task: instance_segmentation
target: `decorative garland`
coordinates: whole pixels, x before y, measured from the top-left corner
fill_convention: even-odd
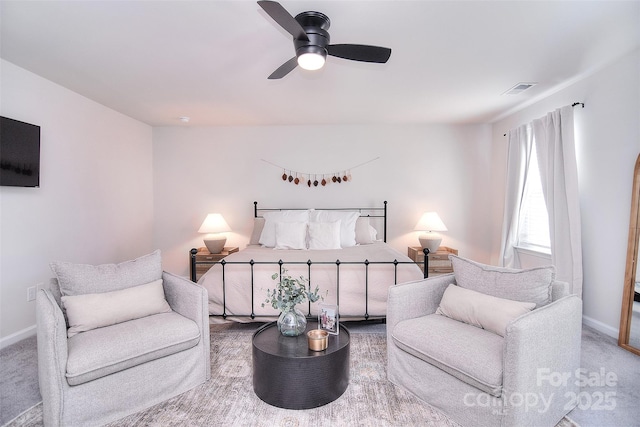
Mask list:
[[[282,167],[264,159],[261,160],[283,170],[283,173],[281,179],[297,185],[306,183],[308,187],[312,187],[325,186],[334,183],[344,183],[352,181],[351,170],[379,159],[379,156],[365,162],[344,170],[336,172],[324,173],[314,173],[295,171],[291,169]]]

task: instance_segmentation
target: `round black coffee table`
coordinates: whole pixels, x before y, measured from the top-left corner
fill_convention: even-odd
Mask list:
[[[344,393],[349,383],[349,357],[350,335],[348,329],[341,324],[339,335],[329,335],[328,349],[318,352],[309,350],[306,332],[317,327],[317,322],[309,322],[305,334],[295,337],[282,337],[274,321],[263,326],[254,333],[252,341],[253,353],[253,385],[256,395],[265,402],[274,406],[287,409],[308,409],[318,407],[334,401]]]

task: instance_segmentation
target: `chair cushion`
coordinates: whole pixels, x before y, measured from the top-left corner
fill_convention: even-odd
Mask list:
[[[103,377],[125,369],[173,354],[196,346],[200,339],[199,329],[195,322],[174,312],[153,315],[81,333],[68,339],[68,355],[66,377],[69,385],[77,385]]]
[[[519,270],[486,265],[453,255],[449,255],[457,285],[485,294],[517,301],[535,303],[538,308],[551,302],[551,284],[555,277],[555,270],[553,266],[541,267],[523,270]]]
[[[504,338],[496,334],[441,315],[433,314],[427,316],[401,321],[394,328],[392,332],[392,338],[397,346],[404,351],[446,372],[464,382],[496,397],[500,397],[502,392],[503,366],[503,344]]]
[[[536,304],[516,301],[495,297],[450,284],[444,293],[436,313],[495,333],[501,336],[505,335],[507,326],[511,321],[535,308]]]
[[[100,293],[69,296],[62,296],[61,300],[67,313],[69,328],[67,332],[68,337],[74,336],[75,334],[155,314],[170,312],[171,308],[165,298],[162,279],[153,282],[116,291]]]
[[[135,259],[117,264],[89,265],[83,264],[75,264],[67,262],[52,262],[50,266],[58,280],[62,296],[109,292],[149,283],[162,278],[161,252],[157,250],[152,253]]]

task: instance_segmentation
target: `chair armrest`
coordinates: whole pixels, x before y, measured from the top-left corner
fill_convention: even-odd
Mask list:
[[[387,330],[392,331],[396,324],[403,320],[415,318],[434,313],[436,310],[448,285],[455,282],[454,274],[449,274],[400,284],[390,287],[388,292],[387,309]]]
[[[44,419],[53,420],[60,420],[62,408],[62,389],[68,386],[65,378],[68,352],[67,347],[67,326],[62,311],[51,292],[45,288],[37,291],[36,300],[37,342],[39,387],[42,395],[48,397],[43,407]]]
[[[578,393],[579,389],[574,376],[580,365],[582,314],[582,300],[575,295],[569,295],[547,305],[536,309],[517,318],[506,327],[503,363],[504,374],[503,383],[504,392],[508,394],[518,393],[523,396],[533,393],[547,400],[553,399],[551,407],[564,407],[568,401],[565,393],[571,392]],[[529,408],[535,425],[535,416],[542,416],[537,408]],[[564,375],[567,381],[559,384],[555,381],[557,374]]]
[[[205,288],[187,279],[167,272],[163,272],[163,283],[165,295],[168,303],[174,311],[192,320],[201,326],[208,325],[208,294]]]

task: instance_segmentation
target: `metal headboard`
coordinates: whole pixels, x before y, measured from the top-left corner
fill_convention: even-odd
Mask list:
[[[361,216],[372,218],[382,218],[383,222],[383,241],[387,242],[387,201],[383,201],[383,207],[355,207],[333,208],[313,208],[318,210],[341,211],[355,211],[359,212]],[[307,208],[258,208],[258,202],[254,200],[254,218],[262,217],[262,212],[292,210],[307,210]]]

